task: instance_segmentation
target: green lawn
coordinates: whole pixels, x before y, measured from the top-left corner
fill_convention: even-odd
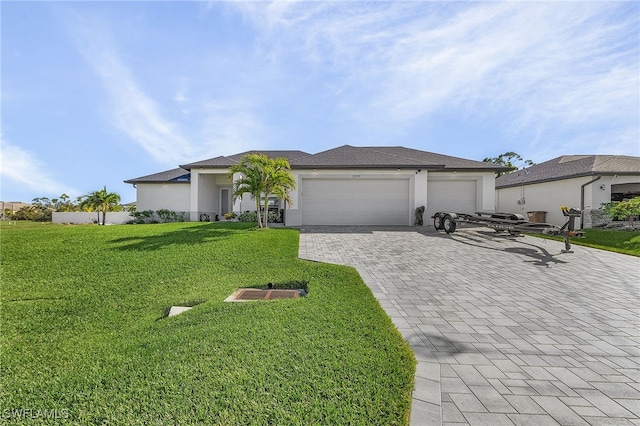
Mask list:
[[[640,257],[640,231],[615,230],[601,229],[586,229],[584,238],[571,238],[571,244],[580,245],[597,248],[610,251],[622,253]],[[562,237],[556,237],[539,234],[535,234],[534,236],[562,241]]]
[[[2,273],[1,290],[0,416],[9,421],[21,412],[39,423],[54,409],[59,419],[49,419],[49,423],[280,425],[337,424],[385,425],[408,424],[415,361],[409,348],[353,268],[297,260],[298,230],[289,229],[259,230],[245,224],[176,223],[172,224],[104,226],[70,226],[34,223],[2,224],[0,229]],[[308,287],[307,298],[248,303],[223,303],[237,287],[264,287],[269,281],[279,286]],[[173,318],[163,317],[171,305],[195,305],[194,309]]]

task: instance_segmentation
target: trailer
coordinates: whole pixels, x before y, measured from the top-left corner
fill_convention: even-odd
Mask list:
[[[567,219],[563,226],[559,226],[554,224],[530,222],[521,214],[514,213],[486,212],[478,211],[472,214],[441,211],[436,213],[432,216],[434,227],[440,231],[444,231],[448,234],[455,232],[459,224],[470,224],[486,226],[494,229],[498,232],[507,232],[512,235],[518,235],[522,233],[534,233],[561,236],[564,236],[565,250],[562,252],[570,252],[571,246],[569,238],[574,237],[578,238],[583,236],[583,232],[575,229],[575,219],[581,217],[581,211],[577,209],[562,206],[561,210],[563,214]]]

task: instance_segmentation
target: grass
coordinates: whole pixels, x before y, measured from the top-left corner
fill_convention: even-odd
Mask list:
[[[571,244],[586,246],[606,250],[640,257],[640,231],[617,230],[597,229],[586,229],[584,238],[573,238],[570,240]],[[558,237],[539,234],[534,234],[534,236],[562,241],[563,237]]]
[[[415,361],[410,349],[353,268],[298,260],[298,231],[291,229],[258,230],[243,224],[184,223],[122,226],[71,226],[33,223],[1,224],[2,289],[1,294],[0,414],[6,421],[25,413],[32,422],[80,424],[155,424],[298,425],[319,424],[408,425]],[[269,281],[280,287],[306,285],[309,295],[304,298],[245,303],[223,303],[237,287],[264,287]],[[189,305],[195,308],[175,317],[164,317],[171,305]],[[59,419],[47,418],[46,410],[58,410]]]

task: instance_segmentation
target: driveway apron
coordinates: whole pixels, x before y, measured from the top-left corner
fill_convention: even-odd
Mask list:
[[[484,228],[466,228],[449,235],[437,232],[431,227],[301,227],[299,258],[355,267],[412,348],[418,361],[411,415],[411,425],[569,425],[640,424],[640,258],[573,245],[573,253],[561,253],[564,243],[530,237],[509,237]]]

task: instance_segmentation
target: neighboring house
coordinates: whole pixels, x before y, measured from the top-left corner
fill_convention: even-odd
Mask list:
[[[16,201],[9,201],[11,202],[0,201],[0,219],[5,219],[9,215],[13,214],[21,209],[21,208],[30,206],[32,204]]]
[[[176,169],[124,181],[137,187],[137,211],[165,209],[186,213],[192,222],[208,217],[212,220],[232,211],[238,213],[255,210],[255,201],[246,195],[237,201],[232,198],[233,182],[227,178],[228,168],[239,161],[245,154],[253,152],[263,153],[272,158],[281,157],[288,159],[298,186],[290,194],[292,205],[284,206],[281,201],[275,201],[282,210],[286,226],[317,225],[414,225],[416,207],[425,206],[424,223],[429,224],[431,214],[441,210],[468,212],[479,210],[493,210],[495,205],[495,173],[507,170],[502,166],[401,147],[356,147],[346,145],[315,154],[298,151],[250,151],[230,156],[222,156],[180,166]]]
[[[496,211],[521,212],[526,215],[530,212],[546,212],[546,222],[561,225],[566,221],[560,209],[562,205],[583,209],[582,228],[590,228],[598,218],[602,204],[625,199],[640,195],[640,157],[609,155],[566,155],[555,159],[504,175],[496,179]]]

